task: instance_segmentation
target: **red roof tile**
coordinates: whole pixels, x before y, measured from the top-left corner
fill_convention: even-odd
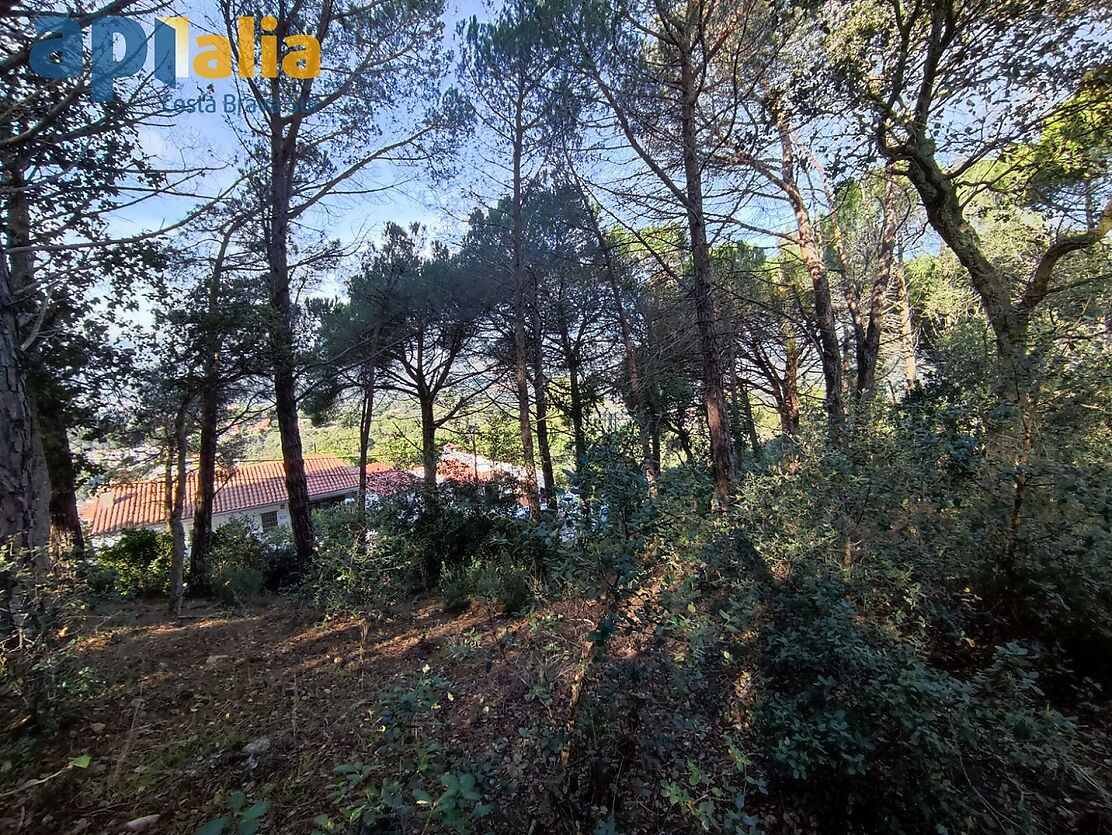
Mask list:
[[[389,469],[372,469],[373,465],[367,465],[367,486],[368,492],[385,497],[410,489],[421,483],[422,479],[409,472]]]
[[[163,479],[135,483],[112,485],[102,489],[80,507],[82,520],[88,524],[90,535],[94,536],[116,532],[127,528],[157,525],[165,521],[165,487]],[[224,513],[245,511],[255,507],[286,502],[288,498],[285,486],[284,467],[281,461],[242,463],[230,471],[218,472],[213,513]],[[356,491],[358,485],[358,468],[349,466],[334,455],[311,455],[304,458],[309,498],[319,498]],[[183,519],[193,518],[197,474],[191,471],[188,475]]]

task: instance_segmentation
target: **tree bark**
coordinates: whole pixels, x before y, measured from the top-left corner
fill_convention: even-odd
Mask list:
[[[201,595],[208,593],[207,565],[212,535],[212,518],[215,494],[216,465],[220,400],[220,387],[206,375],[206,383],[200,390],[200,407],[199,411],[200,431],[196,493],[194,499],[194,506],[189,584],[190,594]]]
[[[81,559],[85,554],[85,543],[77,503],[77,474],[69,442],[67,427],[60,403],[44,394],[36,399],[38,423],[41,433],[43,450],[51,488],[49,506],[51,528],[50,533],[50,550],[52,559],[57,560],[66,557]]]
[[[528,387],[528,355],[526,341],[525,317],[524,234],[522,210],[523,195],[522,172],[523,139],[522,114],[523,104],[519,101],[517,105],[513,143],[512,200],[512,276],[514,297],[513,332],[515,391],[517,399],[519,428],[521,437],[525,475],[523,487],[531,519],[537,522],[540,518],[540,509]]]
[[[223,396],[220,365],[223,332],[210,321],[204,331],[202,384],[199,393],[199,442],[190,562],[189,590],[192,595],[208,594],[207,563],[212,534],[212,518],[216,487],[216,463],[219,434],[218,420]],[[207,301],[207,316],[210,320],[218,311],[221,301],[225,260],[232,237],[246,221],[245,215],[234,220],[224,232],[220,247],[214,260]]]
[[[699,92],[688,51],[684,48],[680,53],[680,91],[682,98],[680,121],[686,191],[686,211],[692,251],[692,296],[699,336],[706,411],[716,498],[720,507],[728,506],[736,469],[733,438],[726,403],[713,300],[713,275],[703,206],[702,173],[698,152],[695,109]]]
[[[785,338],[785,370],[783,390],[783,404],[780,411],[782,430],[787,437],[795,438],[798,434],[800,423],[800,400],[798,384],[800,356],[799,349],[794,336],[787,334]]]
[[[828,276],[820,255],[817,239],[806,204],[796,182],[795,171],[795,157],[790,127],[785,116],[776,104],[770,104],[780,137],[782,170],[781,177],[788,198],[796,218],[801,257],[809,275],[813,291],[815,316],[819,334],[819,348],[825,387],[825,406],[832,436],[837,440],[841,437],[845,421],[845,411],[842,393],[842,362]]]
[[[554,512],[557,508],[553,464],[549,439],[547,398],[545,389],[546,379],[544,371],[543,346],[539,308],[539,291],[535,278],[533,282],[532,325],[534,343],[533,348],[533,381],[537,448],[541,461],[542,476],[548,509]]]
[[[364,386],[361,413],[359,443],[359,479],[357,497],[357,511],[361,522],[365,523],[367,504],[367,471],[370,430],[372,421],[375,389],[375,368],[372,366],[368,373],[368,377]]]
[[[420,393],[420,400],[421,430],[422,436],[422,457],[424,481],[425,485],[431,492],[435,492],[437,484],[436,477],[438,460],[435,435],[436,431],[432,396],[426,393]]]
[[[858,398],[867,398],[874,388],[885,310],[886,297],[895,262],[896,237],[898,232],[896,199],[897,194],[894,176],[891,171],[885,170],[883,217],[877,263],[869,298],[867,324],[863,340],[858,344],[856,390]]]
[[[30,363],[23,347],[19,323],[20,307],[34,290],[33,257],[27,247],[30,242],[30,218],[24,176],[25,164],[18,158],[4,158],[3,177],[7,201],[7,238],[0,249],[3,273],[0,277],[0,313],[4,335],[0,352],[4,373],[2,397],[4,415],[0,427],[0,439],[10,439],[11,452],[4,456],[5,483],[0,505],[4,509],[0,529],[0,545],[10,544],[15,549],[26,549],[25,562],[40,568],[49,567],[50,486],[35,401],[29,373]],[[23,250],[9,255],[7,249],[17,247]]]
[[[896,284],[896,305],[899,317],[900,329],[900,340],[903,370],[907,388],[914,388],[917,384],[917,368],[909,289],[906,278],[906,274],[900,259],[896,260],[892,274]]]
[[[175,416],[172,440],[168,457],[166,476],[167,504],[167,522],[172,541],[172,556],[170,570],[169,612],[175,615],[181,614],[184,587],[185,537],[183,518],[185,495],[187,491],[187,478],[186,463],[187,459],[185,421],[187,404],[183,403]]]
[[[284,121],[280,113],[277,79],[272,85],[274,113],[270,117],[271,137],[271,158],[269,192],[270,211],[267,247],[271,309],[274,315],[270,343],[273,364],[277,420],[280,434],[290,519],[299,572],[303,572],[313,557],[315,545],[302,444],[299,430],[294,353],[293,317],[288,259],[291,190],[295,166],[295,138],[283,134]]]
[[[35,541],[35,531],[41,528],[35,518],[39,503],[35,490],[34,442],[31,409],[18,331],[18,318],[6,251],[0,241],[0,438],[4,439],[4,451],[0,458],[0,548],[17,552],[24,548],[34,549],[47,543]]]
[[[569,401],[568,414],[572,427],[576,474],[579,475],[581,466],[586,454],[587,444],[585,431],[580,373],[581,362],[577,354],[576,348],[572,341],[562,297],[557,309],[557,323],[564,362],[568,373]]]

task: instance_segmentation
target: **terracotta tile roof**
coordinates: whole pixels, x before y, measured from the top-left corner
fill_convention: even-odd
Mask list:
[[[382,469],[373,464],[369,464],[367,468],[367,486],[368,492],[381,496],[389,496],[412,488],[421,483],[421,479],[413,473],[386,468]]]
[[[165,521],[165,486],[161,478],[137,483],[111,485],[102,489],[80,507],[80,514],[92,536],[117,532],[127,528],[157,525]],[[239,512],[266,505],[287,502],[283,464],[279,460],[239,464],[232,471],[217,472],[217,490],[214,501],[213,513]],[[309,455],[304,460],[310,498],[321,498],[355,491],[358,486],[358,468],[346,465],[340,458],[332,455]],[[193,518],[197,474],[191,471],[188,475],[183,519]]]

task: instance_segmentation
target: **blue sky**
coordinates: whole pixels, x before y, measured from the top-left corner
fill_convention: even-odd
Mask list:
[[[452,216],[465,215],[474,199],[466,199],[462,185],[459,189],[432,188],[422,173],[411,170],[400,171],[384,165],[367,173],[372,185],[391,188],[373,195],[333,199],[315,219],[316,224],[345,243],[367,236],[374,240],[387,222],[409,223],[416,221],[428,226],[436,234],[452,239],[458,231],[458,223]],[[218,170],[190,187],[206,195],[215,194],[232,181],[239,145],[227,120],[243,117],[223,114],[218,103],[216,113],[176,113],[164,119],[164,124],[141,129],[142,148],[169,168],[188,168],[201,164]],[[189,212],[199,202],[185,198],[168,196],[150,200],[122,212],[113,220],[116,233],[127,234],[169,226]],[[456,44],[455,30],[458,22],[472,15],[486,16],[487,12],[481,0],[445,0],[444,31],[445,46],[454,51]],[[211,24],[213,4],[205,2],[181,2],[173,4],[173,13],[190,18],[191,39],[207,31],[216,31]],[[196,98],[204,87],[196,77],[186,79],[173,91],[173,98]],[[232,79],[213,81],[217,103],[236,91]],[[327,41],[323,48],[327,61]]]

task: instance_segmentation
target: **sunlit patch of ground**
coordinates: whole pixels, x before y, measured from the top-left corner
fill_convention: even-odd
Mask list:
[[[593,626],[589,604],[571,604],[528,618],[509,620],[477,607],[459,617],[447,617],[433,601],[389,617],[326,619],[280,599],[240,615],[203,607],[189,608],[183,621],[167,617],[160,604],[130,604],[89,620],[75,644],[77,657],[99,680],[98,690],[53,735],[26,743],[22,763],[9,759],[3,787],[17,787],[0,810],[0,831],[41,835],[121,832],[127,822],[149,815],[161,816],[146,832],[192,834],[207,820],[224,813],[227,793],[238,790],[273,803],[261,832],[311,833],[313,816],[333,810],[329,796],[333,766],[368,756],[373,709],[382,694],[401,684],[409,687],[425,666],[450,682],[451,699],[443,705],[453,745],[489,760],[491,740],[518,740],[518,730],[542,718],[551,728],[563,724],[561,691],[569,689],[582,638]],[[86,753],[93,759],[88,769],[71,769],[39,786],[17,789],[29,779],[48,776]],[[252,758],[243,753],[246,745],[266,739],[266,750]],[[527,827],[530,809],[522,803],[514,812]]]

